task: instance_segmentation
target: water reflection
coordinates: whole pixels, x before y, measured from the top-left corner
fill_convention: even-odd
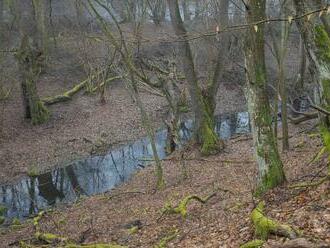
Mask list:
[[[142,138],[132,143],[110,152],[104,156],[95,156],[82,160],[76,161],[66,166],[35,177],[24,178],[12,185],[4,185],[0,187],[0,205],[5,205],[8,210],[6,214],[7,219],[15,217],[23,218],[38,212],[43,209],[61,202],[72,202],[82,195],[90,195],[104,192],[127,180],[137,170],[146,166],[145,162],[140,162],[145,158],[152,158],[152,150],[148,138]],[[215,130],[222,138],[226,139],[237,133],[246,133],[250,131],[248,113],[244,113],[227,114],[216,117],[216,125]],[[157,151],[161,159],[166,157],[165,151],[167,130],[159,130],[155,135]],[[193,123],[191,119],[181,124],[181,128],[179,134],[183,143],[190,139]]]

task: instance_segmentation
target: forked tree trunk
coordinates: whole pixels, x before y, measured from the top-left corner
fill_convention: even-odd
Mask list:
[[[246,71],[247,85],[246,92],[253,136],[255,154],[258,166],[258,186],[257,193],[261,193],[282,183],[285,181],[285,176],[272,129],[272,117],[269,102],[266,91],[266,72],[264,46],[264,25],[262,24],[256,26],[251,26],[248,31],[246,41],[246,48],[245,52],[247,72]],[[249,8],[247,12],[247,22],[251,24],[265,19],[265,1],[261,0],[248,0],[247,4]]]
[[[192,106],[193,111],[195,119],[194,134],[195,141],[200,145],[202,154],[206,155],[215,153],[222,149],[223,144],[222,144],[214,130],[214,123],[213,118],[210,107],[207,100],[202,96],[202,92],[199,86],[194,66],[193,58],[189,42],[186,38],[187,33],[182,20],[179,9],[178,0],[168,0],[168,3],[170,11],[172,25],[174,29],[176,34],[181,40],[178,44],[178,49],[180,53],[180,56],[188,84],[189,93],[191,98]]]

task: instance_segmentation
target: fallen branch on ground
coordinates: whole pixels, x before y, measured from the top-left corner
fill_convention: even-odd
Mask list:
[[[92,80],[98,76],[100,74],[96,74],[74,86],[74,87],[67,91],[59,95],[53,97],[49,97],[42,99],[42,102],[46,105],[52,105],[60,102],[64,102],[70,100],[71,100],[72,97],[80,91]],[[120,76],[114,76],[116,77],[109,78],[104,82],[100,85],[116,80],[117,79],[123,78]],[[94,92],[101,86],[98,86],[94,88],[93,87],[92,92]]]
[[[303,116],[295,118],[293,117],[288,116],[288,118],[291,122],[292,123],[296,125],[309,120],[318,118],[318,113],[316,112],[314,113],[310,113],[306,114]]]
[[[263,240],[267,240],[269,234],[273,234],[286,237],[292,239],[296,238],[297,237],[297,233],[296,232],[293,228],[288,225],[281,224],[265,216],[263,212],[265,207],[265,202],[261,201],[258,205],[252,212],[251,215],[251,219],[255,228],[255,233],[257,237],[262,239]]]

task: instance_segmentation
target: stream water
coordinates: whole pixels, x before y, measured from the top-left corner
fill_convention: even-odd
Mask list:
[[[25,177],[13,184],[0,186],[0,204],[7,208],[5,215],[6,219],[19,218],[24,218],[37,213],[43,209],[46,209],[59,203],[69,203],[74,201],[81,196],[88,196],[105,192],[128,180],[134,172],[147,166],[147,162],[142,161],[153,157],[150,142],[148,138],[142,138],[114,150],[109,151],[105,156],[93,156],[82,160],[78,160],[64,166],[34,177]],[[227,139],[234,134],[246,133],[250,131],[250,127],[248,113],[242,111],[241,113],[227,114],[216,116],[216,125],[215,130],[223,139]],[[155,139],[158,153],[161,159],[166,157],[165,149],[167,130],[160,130],[156,132]],[[182,144],[191,138],[193,121],[187,121],[181,124],[180,135]]]

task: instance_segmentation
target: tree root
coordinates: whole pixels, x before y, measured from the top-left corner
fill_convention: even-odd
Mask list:
[[[172,232],[167,236],[161,239],[158,244],[153,247],[156,248],[165,248],[167,247],[167,243],[171,241],[177,237],[178,235],[179,230],[175,230]]]
[[[42,211],[33,219],[33,223],[35,230],[35,236],[34,234],[35,239],[44,243],[46,244],[44,245],[37,245],[27,244],[25,241],[21,240],[18,245],[22,248],[37,248],[50,247],[54,247],[54,245],[57,245],[57,247],[68,248],[125,248],[125,246],[121,246],[116,244],[93,244],[79,245],[72,242],[70,242],[68,238],[59,236],[55,234],[49,233],[45,233],[41,232],[40,228],[39,223],[42,217],[45,213],[46,212]]]
[[[288,225],[281,224],[265,216],[263,212],[265,206],[265,202],[261,201],[258,205],[252,212],[251,215],[251,219],[254,225],[255,229],[255,233],[257,237],[263,240],[267,240],[269,234],[273,234],[286,237],[292,239],[296,238],[297,234],[295,230]]]
[[[256,239],[257,240],[253,240],[246,243],[240,246],[240,248],[261,248],[265,242],[264,240],[260,240]]]
[[[203,204],[208,203],[206,202],[217,194],[215,193],[213,193],[205,198],[201,198],[195,195],[191,195],[186,197],[180,201],[180,202],[177,207],[172,207],[171,204],[166,204],[163,210],[163,213],[172,214],[179,214],[184,218],[186,217],[187,213],[187,205],[188,205],[190,201],[194,200],[199,202]]]
[[[289,188],[303,188],[312,187],[316,187],[324,183],[325,182],[330,180],[330,175],[328,175],[324,177],[318,181],[314,182],[306,182],[302,183],[289,186]]]

